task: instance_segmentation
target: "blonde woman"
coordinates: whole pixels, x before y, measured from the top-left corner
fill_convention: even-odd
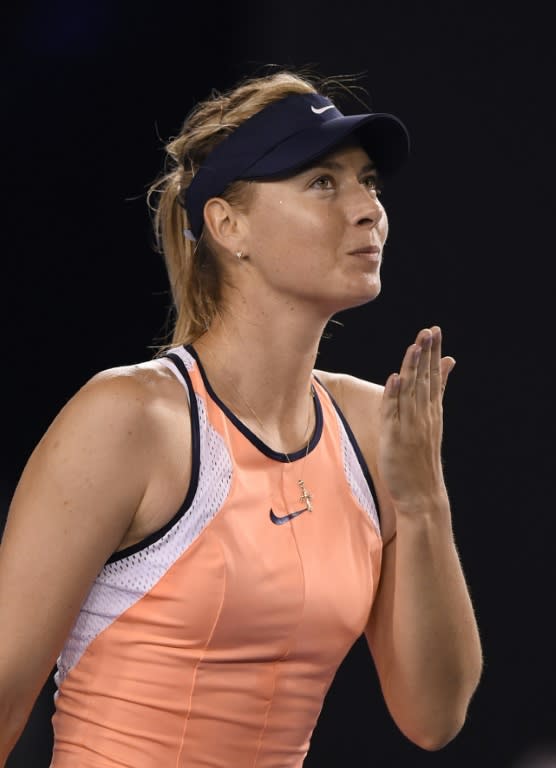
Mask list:
[[[366,636],[389,712],[405,736],[424,749],[439,749],[458,734],[481,673],[481,649],[475,618],[453,538],[450,507],[441,465],[442,396],[454,359],[442,356],[440,327],[421,329],[384,387],[346,375],[313,370],[324,325],[335,313],[373,300],[380,291],[380,265],[389,225],[379,195],[381,180],[401,168],[408,156],[408,133],[393,115],[370,113],[346,116],[308,80],[288,71],[250,80],[198,104],[168,148],[169,165],[152,190],[156,228],[176,306],[172,344],[152,361],[99,372],[63,408],[31,455],[15,492],[0,553],[0,619],[3,629],[0,644],[0,765],[4,764],[56,659],[58,666],[52,768],[170,767],[300,768],[325,695],[342,660],[360,634]]]

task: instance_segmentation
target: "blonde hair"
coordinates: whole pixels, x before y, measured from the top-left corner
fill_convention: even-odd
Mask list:
[[[190,227],[186,212],[179,202],[197,170],[212,150],[229,134],[243,122],[270,104],[290,94],[315,93],[317,89],[307,74],[303,75],[287,71],[281,71],[265,76],[247,79],[235,88],[223,93],[213,91],[209,98],[199,103],[187,117],[179,134],[166,145],[167,156],[163,175],[150,186],[148,193],[148,202],[152,212],[157,249],[164,255],[173,301],[173,327],[171,331],[171,344],[161,345],[160,351],[172,345],[192,343],[208,329],[218,311],[222,278],[216,258],[202,234],[196,243],[184,237],[184,229]],[[248,182],[236,181],[220,196],[233,205],[248,208]],[[339,80],[329,81],[337,85]]]

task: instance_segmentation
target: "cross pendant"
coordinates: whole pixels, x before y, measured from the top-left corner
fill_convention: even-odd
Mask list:
[[[297,480],[298,484],[301,489],[302,493],[300,497],[300,501],[306,506],[307,511],[312,512],[312,496],[308,490],[305,487],[303,480]]]

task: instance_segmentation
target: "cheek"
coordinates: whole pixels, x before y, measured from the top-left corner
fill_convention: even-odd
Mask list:
[[[301,209],[299,205],[294,205],[284,200],[261,206],[252,220],[251,233],[251,241],[255,252],[267,254],[280,254],[283,261],[286,256],[293,258],[301,256],[306,260],[313,251],[323,256],[323,249],[334,249],[336,241],[334,231],[338,228],[338,235],[341,236],[341,228],[334,225],[334,219],[325,211],[314,212],[306,207]]]
[[[382,215],[377,227],[380,235],[383,242],[385,241],[388,235],[389,229],[389,223],[387,213],[383,206],[382,209]]]

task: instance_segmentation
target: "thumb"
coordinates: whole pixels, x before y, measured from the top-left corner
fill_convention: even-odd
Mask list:
[[[398,373],[393,373],[388,378],[385,385],[382,398],[381,409],[383,417],[394,418],[398,416],[399,410],[399,402],[400,378]]]

